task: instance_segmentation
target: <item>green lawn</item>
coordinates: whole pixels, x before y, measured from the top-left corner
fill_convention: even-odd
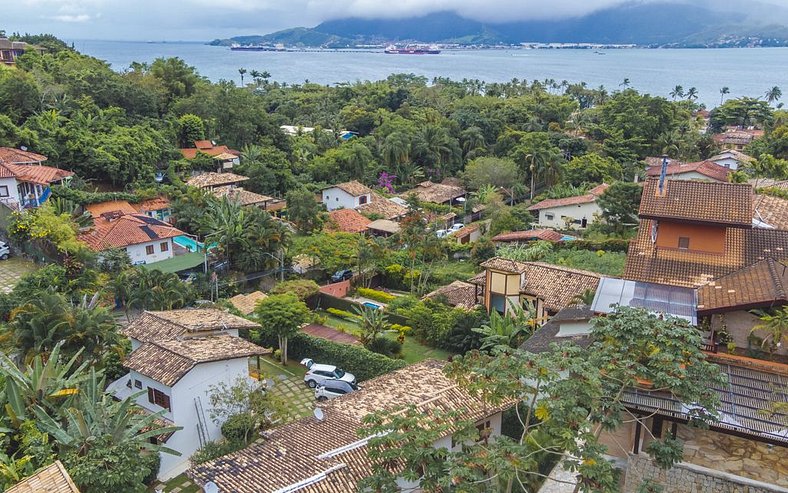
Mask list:
[[[296,376],[297,377],[302,378],[306,372],[306,368],[297,361],[292,359],[288,359],[287,365],[283,366],[280,362],[276,361],[271,358],[263,355],[260,359],[261,367],[263,374],[271,376],[280,375],[284,375],[288,377]]]
[[[358,335],[360,331],[359,327],[357,323],[334,315],[319,309],[318,313],[323,316],[327,317],[326,320],[325,325],[353,335]]]
[[[178,493],[198,493],[202,490],[188,478],[184,473],[171,479],[163,484],[163,491],[166,493],[172,492],[176,488],[180,488]],[[155,491],[155,487],[148,490],[150,491]]]
[[[437,286],[442,286],[450,283],[456,280],[460,280],[465,281],[474,276],[477,268],[470,260],[459,261],[455,260],[446,260],[434,265],[430,284]]]

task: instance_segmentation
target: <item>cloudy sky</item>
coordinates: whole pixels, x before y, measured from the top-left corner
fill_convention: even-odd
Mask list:
[[[493,21],[535,18],[556,18],[586,14],[595,10],[624,3],[628,0],[398,0],[394,1],[374,0],[249,0],[2,0],[4,4],[0,28],[10,32],[52,33],[66,39],[181,40],[205,40],[242,34],[262,34],[294,26],[312,26],[324,20],[354,16],[363,17],[400,17],[450,10],[471,18],[486,21]],[[730,0],[683,0],[693,4],[708,3],[718,8],[728,3],[741,9],[741,3]],[[766,3],[788,7],[788,0],[762,0]]]

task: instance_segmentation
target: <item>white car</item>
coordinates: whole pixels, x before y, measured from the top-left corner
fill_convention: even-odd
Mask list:
[[[0,258],[1,260],[5,260],[9,258],[10,254],[10,247],[4,242],[0,241]]]
[[[315,390],[315,396],[316,400],[321,402],[354,392],[355,390],[352,385],[341,380],[326,382],[326,385],[318,386]]]
[[[326,383],[336,381],[342,381],[348,383],[353,389],[357,389],[357,383],[354,375],[332,365],[318,364],[308,357],[301,361],[302,365],[306,366],[308,370],[304,377],[304,381],[308,387],[313,388],[326,385]]]
[[[446,237],[449,233],[451,231],[444,229],[440,229],[442,230],[437,230],[435,233],[438,238],[442,238]]]
[[[450,231],[452,232],[456,232],[465,227],[465,225],[461,223],[455,223],[451,226]]]

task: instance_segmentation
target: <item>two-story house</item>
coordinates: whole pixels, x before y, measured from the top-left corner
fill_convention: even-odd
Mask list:
[[[125,201],[112,201],[88,205],[86,209],[91,213],[94,222],[93,226],[80,231],[77,238],[87,244],[92,250],[99,252],[113,248],[125,249],[133,265],[149,264],[172,258],[174,254],[174,238],[184,235],[182,231],[162,221],[138,212],[135,207]]]
[[[201,154],[211,157],[217,164],[217,170],[231,169],[240,163],[240,152],[232,149],[224,145],[216,145],[216,143],[210,140],[198,140],[193,142],[193,147],[180,149],[181,154],[185,159],[190,160]]]
[[[349,209],[354,209],[369,203],[372,201],[372,190],[361,183],[354,180],[353,181],[337,184],[322,190],[322,202],[328,211],[331,211],[342,208]]]
[[[47,157],[21,149],[0,147],[0,203],[14,210],[38,207],[48,199],[51,193],[50,186],[64,181],[73,176],[73,172],[43,165]]]
[[[545,320],[565,307],[576,303],[578,297],[589,291],[594,292],[598,286],[601,276],[596,273],[539,262],[520,262],[499,257],[495,257],[482,263],[485,272],[473,278],[470,282],[477,285],[478,302],[486,307],[488,312],[495,310],[502,314],[509,313],[512,305],[521,306],[529,302],[535,307],[538,320]]]
[[[361,438],[357,432],[363,425],[363,420],[368,414],[412,405],[426,415],[442,410],[453,409],[463,411],[458,419],[475,421],[483,439],[493,440],[501,434],[502,411],[514,404],[509,402],[492,405],[469,393],[442,372],[445,362],[427,360],[365,382],[360,390],[330,401],[322,406],[314,417],[310,416],[266,432],[266,439],[257,441],[244,449],[193,467],[187,473],[199,484],[214,483],[220,492],[250,493],[299,492],[299,493],[352,492],[357,490],[358,482],[372,473],[373,461],[367,456],[367,445],[370,438]],[[447,434],[434,442],[432,446],[456,451],[463,445],[454,441],[451,434]],[[402,491],[419,491],[416,484],[400,479],[398,483]]]
[[[259,207],[265,210],[278,210],[282,208],[284,201],[275,199],[272,197],[256,193],[246,190],[239,185],[248,180],[248,177],[228,172],[218,173],[208,172],[195,175],[186,182],[187,185],[209,191],[214,196],[220,199],[224,197],[237,202],[244,206],[254,206]]]
[[[754,159],[754,158],[742,152],[732,149],[725,149],[720,153],[709,158],[708,161],[710,161],[734,171],[738,169],[741,166],[751,163]]]
[[[180,456],[162,453],[159,479],[166,479],[182,473],[188,466],[188,458],[207,443],[221,438],[220,424],[211,420],[210,388],[221,383],[231,385],[239,378],[250,378],[249,358],[266,354],[271,351],[240,338],[237,331],[258,328],[257,324],[217,309],[185,309],[160,312],[144,312],[121,332],[131,340],[132,352],[122,363],[129,373],[112,383],[107,389],[120,399],[137,393],[136,403],[143,409],[150,412],[164,411],[163,418],[167,423],[183,428],[162,439],[167,447],[180,452]]]

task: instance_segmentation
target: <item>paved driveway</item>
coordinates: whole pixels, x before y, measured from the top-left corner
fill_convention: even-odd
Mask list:
[[[12,257],[6,260],[0,260],[0,292],[7,293],[13,290],[14,286],[18,283],[22,276],[33,271],[37,268],[33,262],[19,257]]]

